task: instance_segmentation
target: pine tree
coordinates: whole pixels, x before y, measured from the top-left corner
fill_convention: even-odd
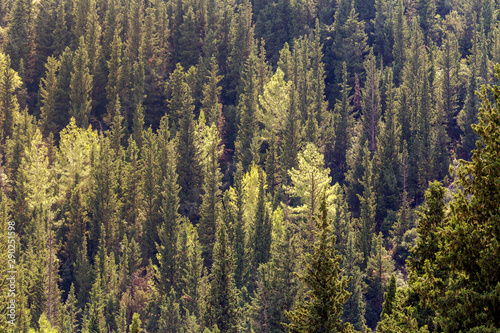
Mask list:
[[[144,264],[148,262],[150,258],[154,258],[155,248],[155,235],[157,232],[157,226],[160,219],[160,199],[161,193],[158,185],[163,182],[158,173],[158,142],[156,134],[153,133],[150,127],[144,134],[144,140],[141,152],[140,169],[141,167],[141,189],[144,194],[143,201],[143,208],[145,215],[142,228],[141,246]]]
[[[206,290],[207,286],[206,271],[203,266],[202,247],[198,238],[198,232],[189,221],[184,220],[182,224],[179,239],[179,252],[186,260],[180,265],[181,277],[177,287],[182,293],[181,301],[184,311],[188,314],[194,315],[199,318],[202,300],[202,293]]]
[[[377,145],[377,138],[379,131],[379,123],[382,111],[381,106],[380,86],[382,69],[377,69],[375,56],[371,52],[365,61],[364,65],[366,73],[366,80],[364,89],[362,91],[362,120],[365,131],[365,134],[368,140],[368,146],[371,152],[375,152]]]
[[[56,104],[57,82],[57,73],[59,65],[58,61],[54,57],[49,57],[45,66],[46,70],[46,78],[43,78],[40,83],[40,95],[42,102],[42,107],[40,108],[42,133],[47,136],[51,133],[56,134],[58,129],[55,119],[56,115],[55,102]]]
[[[392,53],[394,61],[393,60],[394,80],[396,85],[400,84],[401,80],[402,72],[405,60],[406,37],[405,33],[406,31],[405,8],[403,0],[397,0],[396,11],[393,26],[394,41],[394,45]]]
[[[238,5],[236,13],[234,14],[230,23],[228,35],[228,53],[226,66],[227,70],[227,74],[225,78],[226,83],[224,87],[225,95],[225,104],[233,104],[239,100],[239,95],[243,90],[248,91],[245,87],[249,84],[246,82],[249,78],[241,74],[248,70],[246,64],[251,56],[255,53],[254,36],[254,29],[252,17],[252,4],[249,0],[245,0]]]
[[[92,77],[90,74],[88,53],[84,38],[81,36],[79,46],[75,53],[73,60],[73,69],[71,73],[70,94],[70,115],[75,118],[77,126],[84,128],[88,127],[91,109],[92,99],[91,100],[92,84]]]
[[[180,90],[175,93],[179,95],[179,109],[177,111],[179,116],[178,129],[176,133],[177,137],[177,148],[176,148],[178,159],[177,164],[178,182],[181,188],[179,195],[181,204],[181,209],[184,215],[193,215],[192,206],[198,204],[202,176],[200,172],[200,165],[199,151],[195,139],[195,133],[194,110],[193,99],[189,85],[182,79]],[[176,69],[176,72],[182,72],[182,68],[179,64]]]
[[[200,242],[203,247],[203,255],[206,268],[211,266],[213,259],[213,248],[215,241],[215,234],[217,222],[221,216],[221,183],[222,175],[220,171],[219,162],[223,148],[220,145],[220,140],[218,131],[214,124],[206,132],[206,136],[204,139],[206,147],[202,160],[204,161],[205,173],[204,177],[202,203],[200,209],[200,216],[199,229]]]
[[[210,284],[206,300],[206,308],[204,318],[205,327],[211,327],[215,324],[221,332],[237,332],[237,326],[238,316],[237,305],[238,299],[236,287],[234,283],[234,261],[232,251],[228,242],[225,224],[219,223],[217,225],[216,242],[214,246],[214,261],[210,277]]]
[[[132,333],[137,333],[141,332],[141,322],[140,317],[138,313],[134,313],[132,317],[132,322],[129,328],[129,332]]]
[[[75,293],[75,289],[74,284],[72,284],[69,291],[68,296],[64,305],[64,314],[61,321],[61,329],[69,333],[76,333],[78,326],[78,316],[82,310],[77,307],[77,299]]]
[[[373,329],[379,321],[384,299],[383,297],[386,289],[386,285],[389,280],[389,276],[394,270],[394,264],[383,244],[383,237],[380,232],[378,236],[374,237],[372,243],[372,247],[366,270],[367,274],[367,281],[368,285],[366,293],[367,306],[366,313],[367,325]]]
[[[117,193],[116,195],[117,185],[117,175],[115,163],[116,158],[110,145],[109,137],[101,137],[100,149],[95,153],[91,173],[92,185],[92,191],[89,197],[90,232],[89,243],[89,250],[91,257],[97,252],[97,246],[100,240],[100,226],[104,227],[106,237],[105,242],[107,249],[115,250],[119,240],[117,232],[120,228],[117,220],[119,211]]]
[[[220,102],[221,90],[223,89],[218,85],[223,76],[218,75],[218,65],[217,61],[215,57],[210,57],[210,69],[206,79],[207,81],[204,85],[202,105],[202,109],[207,117],[207,123],[209,127],[212,124],[217,124],[220,115],[222,111],[222,105]]]
[[[252,327],[258,331],[279,332],[283,332],[283,327],[282,323],[289,323],[288,319],[285,315],[285,311],[291,311],[299,289],[299,282],[297,278],[294,274],[297,264],[295,260],[288,260],[287,258],[297,255],[297,247],[294,242],[295,240],[291,224],[287,221],[283,221],[282,211],[278,208],[282,217],[274,219],[274,226],[277,227],[273,232],[273,240],[271,252],[271,258],[269,262],[259,267],[256,285],[257,286],[250,308],[250,312],[253,320]]]
[[[343,65],[341,91],[340,89],[341,98],[336,100],[335,106],[333,111],[332,118],[329,125],[333,132],[333,144],[328,145],[329,149],[325,151],[325,162],[332,172],[332,178],[334,182],[337,182],[342,184],[347,170],[347,153],[350,142],[351,129],[353,125],[353,120],[351,114],[352,109],[351,102],[352,98],[350,95],[351,88],[348,84],[347,64],[344,61]]]
[[[459,129],[456,122],[456,118],[458,110],[459,71],[460,62],[460,58],[458,42],[456,36],[450,31],[443,42],[443,49],[438,60],[440,65],[443,70],[442,81],[440,85],[441,89],[441,97],[442,95],[440,106],[443,110],[445,119],[448,136],[453,140],[459,140]]]
[[[475,147],[476,142],[479,138],[477,134],[473,131],[471,125],[477,122],[478,99],[475,95],[477,88],[477,78],[479,75],[479,66],[480,57],[478,32],[475,32],[474,35],[472,49],[472,53],[469,59],[469,65],[471,69],[467,86],[467,93],[464,105],[457,118],[457,122],[462,131],[461,138],[460,157],[464,159],[469,159],[472,155],[472,151]]]
[[[377,205],[376,220],[378,224],[385,219],[390,211],[397,211],[399,207],[400,179],[399,157],[401,137],[401,128],[397,118],[398,106],[396,96],[396,89],[393,83],[393,73],[391,68],[387,68],[385,72],[384,81],[384,91],[383,98],[385,102],[385,108],[384,121],[380,123],[380,131],[377,139],[378,143],[374,158],[377,163],[375,167],[376,174],[375,177],[374,189],[377,194]]]
[[[261,264],[265,263],[269,260],[271,247],[271,232],[272,222],[269,216],[265,198],[266,197],[265,184],[266,177],[264,172],[260,170],[259,177],[259,188],[256,211],[255,213],[254,224],[253,246],[254,264],[256,268]]]
[[[305,284],[311,288],[308,294],[308,300],[296,303],[294,311],[285,312],[291,323],[283,326],[291,332],[317,332],[321,331],[332,332],[351,332],[352,328],[349,323],[343,323],[341,319],[342,313],[342,306],[349,297],[349,293],[345,290],[349,282],[349,278],[339,276],[339,268],[341,257],[335,249],[335,238],[331,233],[331,222],[327,218],[326,199],[323,195],[318,213],[315,217],[316,228],[315,232],[316,238],[313,247],[313,253],[307,255],[305,265],[306,269],[299,277]]]
[[[10,57],[0,53],[0,128],[0,138],[2,143],[5,144],[6,139],[13,136],[14,122],[15,117],[19,111],[19,104],[15,92],[16,88],[20,87],[21,83],[20,79],[16,72],[11,67],[11,61]]]
[[[349,231],[347,244],[342,266],[344,270],[344,275],[351,278],[351,279],[347,287],[347,290],[351,295],[343,305],[343,313],[342,318],[344,322],[351,323],[354,329],[360,332],[364,331],[366,327],[365,312],[365,304],[363,292],[364,291],[363,280],[363,274],[358,266],[360,263],[360,254],[356,247],[356,237],[353,231]]]
[[[54,29],[53,33],[54,37],[54,56],[59,56],[63,53],[66,46],[70,44],[70,39],[69,30],[67,25],[65,3],[63,0],[59,0],[57,3],[56,14],[56,20]]]
[[[396,294],[396,280],[394,274],[392,274],[391,277],[389,285],[388,285],[386,293],[384,295],[384,301],[381,316],[382,319],[385,315],[390,316],[393,312]]]
[[[255,68],[256,64],[256,56],[252,53],[246,62],[243,74],[244,89],[239,99],[238,106],[237,115],[239,119],[237,138],[235,144],[235,154],[239,163],[241,163],[244,171],[246,171],[252,162],[251,146],[257,130],[256,116],[258,112],[257,85],[257,80]]]
[[[162,204],[161,209],[162,217],[162,221],[158,228],[158,233],[160,242],[157,245],[157,257],[159,265],[158,272],[158,289],[164,294],[168,293],[179,281],[183,272],[179,270],[177,262],[178,243],[178,239],[180,224],[180,217],[178,213],[179,205],[179,201],[178,194],[180,189],[177,183],[177,176],[175,168],[174,148],[172,144],[168,144],[168,155],[167,174],[163,177],[162,192]]]
[[[327,199],[330,203],[331,190],[329,186],[331,182],[329,175],[329,170],[324,168],[324,160],[323,156],[313,144],[307,144],[303,151],[299,153],[298,160],[298,168],[289,171],[293,186],[289,189],[291,195],[300,198],[301,206],[297,207],[297,211],[305,220],[310,226],[303,228],[304,232],[307,230],[314,230],[313,217],[317,214],[320,204],[320,197],[322,192],[326,190]]]
[[[13,2],[9,20],[7,41],[5,47],[5,51],[11,58],[13,62],[11,67],[16,71],[20,69],[21,61],[26,61],[28,56],[29,48],[29,26],[32,15],[32,4],[26,0],[17,0]]]

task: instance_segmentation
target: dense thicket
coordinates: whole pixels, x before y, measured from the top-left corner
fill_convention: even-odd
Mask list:
[[[0,287],[0,332],[281,332],[285,331],[494,332],[500,329],[499,196],[499,87],[486,88],[500,73],[500,35],[499,6],[496,0],[420,1],[386,0],[240,0],[0,0]],[[15,298],[8,296],[9,239],[9,232],[15,232]],[[15,326],[7,321],[7,303],[15,299]]]

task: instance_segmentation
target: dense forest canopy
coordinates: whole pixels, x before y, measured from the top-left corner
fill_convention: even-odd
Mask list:
[[[499,2],[493,0],[0,0],[0,314],[0,332],[80,332],[84,333],[197,332],[500,332],[500,86],[500,39]]]

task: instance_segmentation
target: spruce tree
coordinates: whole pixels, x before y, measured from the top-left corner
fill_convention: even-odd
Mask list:
[[[205,171],[203,187],[204,193],[202,197],[202,203],[200,209],[200,220],[198,228],[200,237],[200,242],[203,247],[203,256],[206,267],[211,267],[213,260],[213,248],[215,241],[215,234],[217,222],[221,217],[221,183],[222,175],[220,171],[219,162],[223,147],[220,146],[220,140],[218,131],[213,124],[206,132],[207,136],[204,139],[206,146],[206,150],[203,157]]]
[[[179,271],[178,264],[176,263],[178,259],[177,255],[178,239],[180,224],[180,217],[178,213],[179,205],[179,201],[178,194],[180,189],[177,183],[177,176],[175,168],[174,148],[172,142],[168,146],[168,156],[167,173],[163,179],[162,190],[162,200],[161,213],[162,221],[158,228],[158,233],[160,242],[156,245],[158,252],[156,256],[158,260],[159,266],[157,273],[158,285],[158,289],[164,294],[168,293],[171,289],[175,287],[181,277],[183,272]]]
[[[376,61],[374,54],[370,53],[365,62],[364,65],[366,73],[366,79],[365,86],[362,90],[362,120],[366,137],[368,141],[368,146],[371,152],[375,152],[377,145],[377,138],[379,131],[379,123],[382,111],[381,106],[380,86],[382,75],[381,76],[382,70],[377,68]]]
[[[218,85],[223,76],[218,75],[219,70],[217,61],[215,57],[210,57],[210,69],[207,76],[207,80],[204,85],[203,92],[202,108],[207,118],[207,123],[209,127],[212,124],[217,124],[219,118],[222,111],[222,105],[220,102],[220,96],[222,88]]]
[[[73,69],[71,73],[70,94],[70,115],[75,118],[77,126],[84,128],[88,127],[91,109],[92,99],[91,100],[92,84],[92,77],[90,73],[88,53],[84,38],[82,35],[78,48],[75,53],[73,60]]]
[[[366,313],[367,325],[373,329],[378,321],[379,321],[382,310],[384,298],[384,293],[386,289],[386,285],[389,281],[390,277],[394,270],[394,264],[383,244],[383,237],[380,232],[378,236],[374,237],[372,243],[372,247],[366,270],[367,274],[366,278],[367,280],[366,300],[367,304]]]
[[[10,57],[0,53],[0,121],[0,140],[5,145],[6,139],[13,136],[15,117],[20,110],[18,100],[15,94],[15,90],[20,87],[21,83],[20,79],[16,72],[11,67],[11,61]]]
[[[237,138],[235,144],[235,154],[239,163],[241,163],[244,172],[246,171],[250,165],[253,157],[250,148],[257,130],[256,116],[258,112],[258,107],[257,80],[255,68],[256,64],[256,58],[253,52],[245,63],[243,75],[244,89],[239,99],[237,113],[239,120]]]
[[[325,151],[325,162],[327,167],[329,167],[332,173],[332,178],[334,182],[343,183],[347,169],[347,154],[350,142],[351,130],[353,124],[353,120],[351,114],[352,109],[351,102],[352,98],[350,95],[351,88],[348,83],[348,78],[347,65],[343,61],[342,82],[340,89],[341,98],[336,100],[335,106],[333,112],[331,121],[329,126],[333,131],[333,142],[326,147],[330,148]]]
[[[179,109],[176,110],[179,116],[177,135],[177,164],[178,182],[181,188],[179,195],[183,215],[187,215],[192,216],[194,213],[193,209],[198,204],[202,177],[200,165],[199,149],[196,144],[195,137],[194,106],[190,87],[183,79],[180,85],[180,90],[175,92],[179,97]],[[182,67],[178,64],[176,71],[182,72]]]
[[[351,323],[354,329],[360,332],[364,331],[366,327],[365,312],[365,308],[366,306],[363,293],[364,289],[363,274],[359,267],[361,257],[356,245],[356,237],[353,230],[349,231],[346,249],[342,265],[344,271],[344,275],[351,278],[351,279],[347,287],[347,290],[351,295],[343,305],[343,312],[342,319],[346,322]]]
[[[217,224],[216,242],[214,246],[214,261],[209,279],[210,279],[210,284],[206,300],[206,307],[203,319],[205,327],[213,327],[215,324],[221,332],[237,332],[238,313],[237,306],[238,299],[236,287],[234,283],[234,261],[232,251],[228,240],[226,228],[222,222]]]
[[[56,121],[56,110],[55,108],[57,88],[57,73],[59,65],[58,61],[54,57],[49,57],[45,66],[46,70],[46,77],[41,79],[40,86],[40,95],[42,102],[42,107],[40,108],[42,133],[47,137],[50,133],[57,134],[58,130]]]
[[[329,332],[352,332],[351,324],[343,323],[341,318],[343,310],[342,306],[350,296],[346,289],[350,279],[344,276],[340,277],[339,269],[341,258],[335,249],[335,238],[331,233],[331,222],[327,218],[326,198],[323,194],[318,214],[314,218],[316,226],[315,234],[316,240],[313,245],[313,253],[307,254],[304,264],[305,270],[299,277],[302,282],[310,288],[307,300],[296,303],[294,311],[285,312],[291,323],[283,326],[291,332],[318,332],[322,331]]]

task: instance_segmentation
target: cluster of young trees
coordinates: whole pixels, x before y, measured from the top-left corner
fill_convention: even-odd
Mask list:
[[[16,235],[16,324],[13,328],[2,314],[0,330],[19,332],[269,332],[340,331],[420,332],[493,331],[500,326],[498,310],[498,181],[498,110],[487,98],[499,99],[497,86],[479,91],[484,103],[478,120],[478,87],[494,82],[493,64],[500,61],[500,26],[496,1],[310,0],[147,0],[0,0],[0,217],[3,226],[14,220]],[[1,267],[7,267],[7,251],[1,251]],[[7,296],[2,295],[1,312],[6,312]],[[0,249],[7,248],[4,226]],[[2,271],[2,293],[7,273]]]

